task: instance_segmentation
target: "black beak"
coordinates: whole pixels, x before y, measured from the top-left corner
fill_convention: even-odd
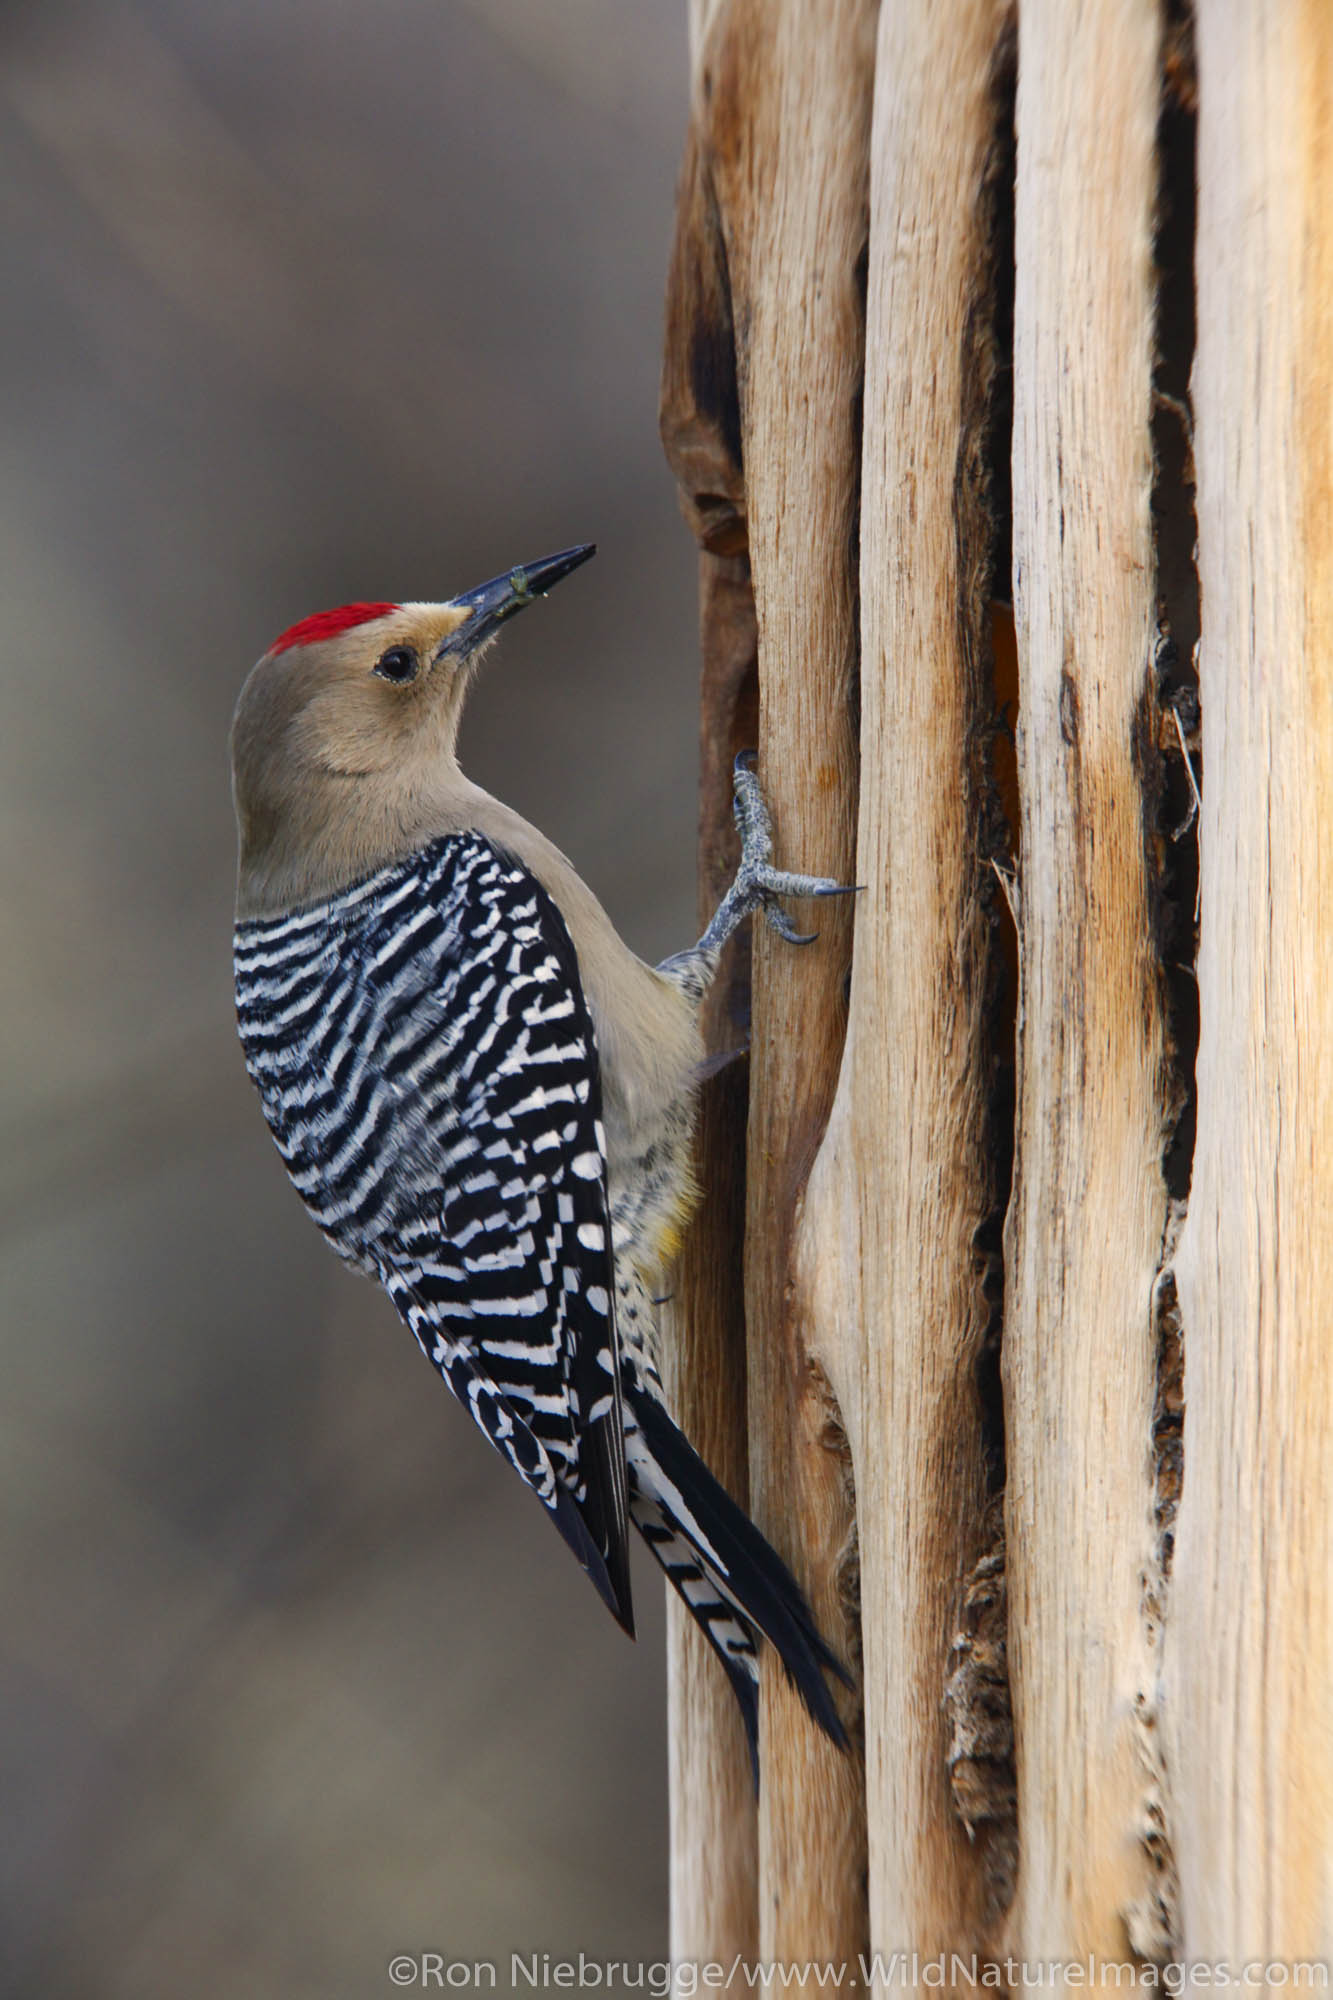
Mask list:
[[[585,544],[514,569],[454,598],[451,602],[469,611],[465,621],[440,645],[436,659],[468,654],[494,633],[499,626],[548,591],[596,553],[596,544]]]

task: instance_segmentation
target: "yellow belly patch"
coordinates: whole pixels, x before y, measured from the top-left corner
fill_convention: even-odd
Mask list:
[[[689,1225],[700,1198],[700,1190],[692,1175],[661,1214],[651,1218],[645,1241],[636,1247],[635,1266],[649,1289],[674,1262],[679,1254]]]

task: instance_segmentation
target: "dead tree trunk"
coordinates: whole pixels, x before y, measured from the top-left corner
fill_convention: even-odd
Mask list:
[[[1333,1369],[1324,1332],[1333,1184],[1333,910],[1326,888],[1333,726],[1333,15],[1313,1],[1199,0],[1199,67],[1180,0],[975,0],[693,0],[691,120],[669,291],[662,434],[703,552],[702,907],[712,909],[731,863],[730,757],[756,741],[783,861],[863,883],[855,914],[820,910],[821,941],[804,956],[758,934],[711,1003],[715,1047],[750,1031],[750,1057],[710,1085],[702,1141],[708,1200],[677,1288],[678,1397],[685,1422],[806,1584],[824,1629],[861,1675],[860,1758],[830,1752],[775,1671],[764,1680],[759,1815],[727,1694],[683,1620],[672,1623],[673,1956],[844,1964],[843,1990],[920,1979],[906,1953],[1141,1963],[1333,1956]]]

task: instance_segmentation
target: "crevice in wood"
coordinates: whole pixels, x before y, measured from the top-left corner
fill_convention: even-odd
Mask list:
[[[682,510],[702,549],[722,559],[744,557],[748,543],[740,406],[730,268],[725,237],[712,172],[696,124],[691,121],[677,197],[677,217],[668,276],[664,357],[659,406],[659,427],[665,454],[676,478]]]
[[[1194,1070],[1199,1038],[1198,992],[1195,971],[1199,877],[1195,786],[1202,783],[1197,647],[1199,618],[1190,379],[1194,349],[1195,117],[1189,11],[1176,3],[1169,10],[1164,51],[1164,89],[1158,136],[1159,192],[1155,250],[1158,279],[1157,343],[1153,418],[1154,478],[1153,511],[1159,594],[1159,639],[1155,654],[1158,768],[1149,788],[1150,830],[1149,878],[1154,887],[1154,926],[1164,979],[1169,1048],[1175,1079],[1164,1168],[1169,1195],[1178,1201],[1188,1198],[1195,1134]]]
[[[1156,1558],[1143,1580],[1143,1616],[1151,1672],[1135,1703],[1146,1782],[1139,1838],[1152,1870],[1151,1888],[1125,1913],[1131,1948],[1150,1963],[1167,1966],[1180,1956],[1179,1883],[1171,1834],[1169,1777],[1161,1742],[1161,1657],[1184,1455],[1184,1339],[1174,1269],[1175,1250],[1190,1190],[1196,1125],[1195,1065],[1199,1040],[1198,988],[1195,973],[1198,939],[1199,694],[1196,655],[1199,621],[1190,376],[1194,351],[1195,91],[1191,12],[1186,0],[1170,0],[1164,21],[1155,254],[1158,287],[1152,435],[1154,458],[1153,518],[1158,590],[1158,636],[1136,732],[1135,757],[1145,802],[1145,850],[1166,1033],[1162,1089],[1166,1125],[1162,1164],[1168,1204],[1153,1302],[1156,1376],[1152,1425]]]
[[[1005,1427],[1001,1369],[1005,1284],[1003,1232],[1014,1168],[1018,937],[1006,882],[1012,871],[1019,824],[1016,763],[1017,669],[1009,586],[1012,563],[1012,483],[1016,36],[1012,16],[997,43],[991,82],[995,123],[983,186],[980,237],[985,247],[976,304],[965,329],[961,380],[974,387],[975,403],[963,411],[955,489],[955,519],[963,647],[973,681],[967,777],[981,876],[978,887],[991,931],[981,1004],[988,1087],[985,1126],[990,1208],[973,1241],[987,1320],[975,1367],[987,1488],[979,1551],[968,1578],[944,1687],[950,1784],[956,1811],[978,1851],[990,1913],[998,1920],[1013,1899],[1018,1859],[1013,1725],[1008,1671],[1004,1517]]]
[[[1202,779],[1197,648],[1199,617],[1190,382],[1194,345],[1195,118],[1189,10],[1174,0],[1165,25],[1156,240],[1158,299],[1153,435],[1155,473],[1153,507],[1159,598],[1157,645],[1136,735],[1136,760],[1145,800],[1145,844],[1154,937],[1160,964],[1167,1034],[1163,1091],[1166,1119],[1163,1170],[1169,1201],[1156,1296],[1158,1357],[1153,1432],[1159,1563],[1163,1585],[1170,1576],[1175,1513],[1183,1468],[1183,1337],[1173,1275],[1174,1247],[1189,1195],[1195,1132],[1195,1067],[1200,1033],[1197,979],[1199,863],[1197,806]]]
[[[990,1908],[997,1916],[1007,1909],[1013,1897],[1017,1866],[1016,1789],[1013,1724],[1007,1658],[1007,1607],[1003,1494],[991,1501],[986,1520],[986,1551],[969,1574],[960,1628],[952,1646],[944,1699],[949,1735],[949,1777],[956,1811],[980,1851]]]
[[[808,1361],[814,1397],[822,1415],[817,1441],[839,1466],[843,1479],[848,1535],[834,1563],[834,1586],[847,1637],[844,1663],[859,1690],[864,1686],[864,1653],[862,1627],[861,1575],[854,1459],[837,1395],[819,1363],[812,1358]],[[860,1698],[838,1704],[845,1726],[862,1759],[865,1753],[865,1716]]]
[[[1174,1545],[1174,1528],[1183,1477],[1184,1355],[1181,1318],[1172,1261],[1185,1209],[1182,1203],[1172,1202],[1169,1212],[1155,1306],[1157,1349],[1157,1381],[1153,1421],[1153,1446],[1155,1477],[1155,1523],[1158,1535],[1160,1576],[1163,1587],[1169,1583]]]
[[[1175,1278],[1171,1266],[1185,1204],[1172,1200],[1169,1204],[1160,1271],[1155,1289],[1156,1379],[1153,1419],[1154,1501],[1158,1557],[1143,1578],[1143,1615],[1151,1678],[1134,1699],[1139,1751],[1145,1778],[1138,1835],[1152,1871],[1149,1889],[1124,1912],[1130,1948],[1148,1963],[1166,1967],[1179,1959],[1181,1947],[1178,1870],[1171,1834],[1169,1774],[1161,1738],[1161,1653],[1175,1521],[1183,1463],[1183,1347]]]
[[[980,888],[993,930],[984,1003],[991,1077],[987,1120],[992,1172],[992,1208],[976,1239],[988,1319],[977,1370],[989,1494],[1002,1493],[1005,1475],[1005,1429],[1000,1367],[1004,1294],[1003,1224],[1009,1201],[1014,1163],[1018,940],[1013,911],[996,867],[1012,877],[1016,865],[1019,819],[1015,742],[1018,706],[1017,662],[1009,582],[1012,566],[1012,478],[1016,36],[1012,19],[996,48],[994,77],[995,127],[985,194],[990,209],[982,228],[991,261],[978,311],[968,328],[962,378],[983,384],[984,406],[973,421],[964,418],[960,460],[975,451],[979,461],[969,476],[960,462],[956,514],[965,644],[969,658],[979,655],[969,776],[983,876]]]
[[[865,374],[863,365],[853,395],[852,428],[856,453],[856,475],[849,531],[849,571],[853,595],[852,629],[857,637],[849,668],[846,697],[853,743],[859,747],[862,739],[861,580],[862,514],[862,466],[865,431]],[[867,309],[870,254],[870,216],[867,206],[865,238],[854,265],[854,279],[859,310],[863,352]],[[849,965],[845,1001],[849,999],[851,972]]]

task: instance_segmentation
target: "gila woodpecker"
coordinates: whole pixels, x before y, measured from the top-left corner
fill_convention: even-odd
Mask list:
[[[694,1195],[691,1152],[702,1054],[698,1009],[728,935],[757,909],[789,940],[802,941],[776,899],[839,893],[840,884],[777,871],[758,781],[743,758],[734,779],[743,855],[736,880],[698,944],[654,969],[630,951],[567,858],[527,822],[462,775],[455,754],[460,714],[474,670],[502,623],[594,554],[586,545],[511,572],[446,603],[357,603],[303,620],[274,642],[244,683],[231,736],[240,854],[234,965],[240,1038],[269,1126],[296,1190],[334,1250],[383,1287],[425,1354],[489,1440],[539,1498],[617,1620],[633,1633],[627,1534],[631,1519],[701,1628],[740,1701],[753,1757],[757,1754],[759,1636],[772,1642],[814,1719],[838,1742],[845,1740],[824,1673],[842,1674],[789,1570],[697,1456],[666,1410],[659,1368],[657,1300]]]

